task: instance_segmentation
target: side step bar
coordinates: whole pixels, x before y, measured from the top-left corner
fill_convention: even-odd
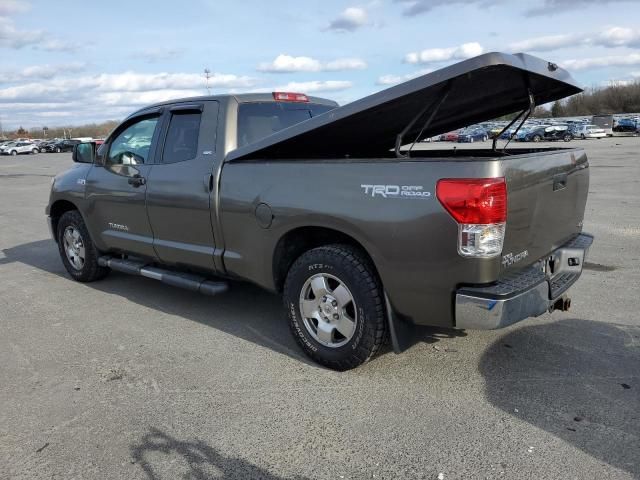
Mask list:
[[[107,267],[119,272],[147,277],[174,286],[208,295],[214,295],[225,292],[228,288],[228,283],[224,281],[214,281],[200,275],[172,271],[153,266],[141,261],[129,259],[124,259],[107,256],[103,256],[98,259],[99,266]]]

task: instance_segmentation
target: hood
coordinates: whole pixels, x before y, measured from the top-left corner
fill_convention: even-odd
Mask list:
[[[226,161],[278,158],[336,158],[380,155],[394,148],[397,136],[404,131],[403,144],[412,143],[418,134],[423,138],[430,137],[529,108],[529,91],[537,106],[578,93],[582,90],[568,72],[554,64],[527,54],[508,54],[495,52],[475,57],[427,74],[361,99],[275,133],[258,141],[229,152]],[[430,125],[420,133],[426,121],[433,114]]]

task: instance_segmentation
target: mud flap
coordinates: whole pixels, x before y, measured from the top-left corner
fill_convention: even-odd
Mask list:
[[[411,347],[414,343],[415,334],[413,325],[407,322],[402,320],[399,316],[395,314],[388,297],[385,292],[385,305],[389,329],[390,337],[394,353],[399,354]]]

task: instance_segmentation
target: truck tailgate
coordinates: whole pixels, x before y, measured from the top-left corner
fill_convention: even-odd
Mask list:
[[[587,158],[583,150],[562,150],[538,154],[534,157],[521,156],[517,155],[503,160],[503,171],[507,182],[508,202],[507,225],[502,256],[502,270],[525,267],[539,260],[582,231],[582,227],[589,186],[589,171]]]

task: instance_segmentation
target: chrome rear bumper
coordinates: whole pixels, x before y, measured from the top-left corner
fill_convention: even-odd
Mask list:
[[[506,276],[494,284],[480,287],[462,287],[456,292],[455,303],[455,327],[461,329],[495,329],[505,327],[530,317],[536,317],[548,311],[554,304],[580,276],[588,250],[593,241],[593,236],[586,234],[581,234],[571,241],[556,250],[547,258],[519,272]]]

